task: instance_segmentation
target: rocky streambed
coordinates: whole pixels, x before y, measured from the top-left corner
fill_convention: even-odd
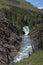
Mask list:
[[[23,29],[23,30],[25,33],[26,34],[22,35],[22,42],[21,47],[18,52],[16,56],[14,58],[14,62],[17,62],[23,59],[23,58],[27,58],[28,56],[32,54],[33,50],[32,49],[32,42],[29,35],[28,36],[29,32],[29,27],[28,26],[24,26]]]

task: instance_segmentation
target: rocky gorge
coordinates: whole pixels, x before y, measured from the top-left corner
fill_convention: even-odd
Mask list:
[[[23,4],[24,7],[22,8],[21,4],[19,8],[19,5],[18,7],[11,4],[12,3],[9,4],[8,2],[9,0],[6,2],[6,0],[3,1],[3,0],[2,1],[0,0],[0,7],[1,5],[0,10],[0,64],[3,65],[8,65],[13,61],[14,57],[15,55],[16,57],[16,55],[19,50],[21,46],[22,38],[21,36],[24,34],[23,29],[24,26],[29,26],[30,32],[29,34],[32,41],[33,52],[34,51],[35,52],[40,49],[43,50],[43,12],[42,12],[35,8],[33,6],[28,9],[25,5],[27,5],[29,8],[29,4],[28,6],[26,2],[22,2],[26,4]]]

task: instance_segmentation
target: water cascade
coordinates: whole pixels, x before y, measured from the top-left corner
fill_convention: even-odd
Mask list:
[[[17,54],[18,55],[14,58],[14,62],[17,62],[24,58],[26,58],[30,55],[28,54],[32,54],[32,48],[30,36],[28,35],[29,33],[29,27],[28,26],[24,26],[23,29],[23,30],[25,33],[26,34],[22,35],[22,44],[20,49]]]

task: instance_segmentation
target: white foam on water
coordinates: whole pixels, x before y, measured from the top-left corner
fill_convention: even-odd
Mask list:
[[[29,28],[30,27],[26,26],[24,27],[23,28],[24,33],[25,31],[25,35],[28,35],[29,33]]]
[[[15,58],[14,56],[14,62],[17,62],[24,58],[28,57],[30,52],[31,55],[32,53],[32,49],[31,42],[30,38],[28,34],[29,34],[29,28],[30,27],[27,26],[23,27],[23,29],[24,33],[25,31],[25,35],[22,36],[23,40],[22,41],[22,45],[16,56]]]
[[[14,60],[14,62],[17,62],[24,58],[28,57],[30,52],[31,55],[32,51],[32,46],[24,46],[26,47],[22,48],[21,49],[18,53]]]

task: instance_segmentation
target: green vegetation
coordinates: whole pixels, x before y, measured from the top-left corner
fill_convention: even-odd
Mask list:
[[[42,12],[39,10],[31,4],[26,2],[25,0],[15,0],[17,1],[13,0],[0,0],[1,3],[6,3],[8,5],[14,6],[25,9],[26,10],[30,10],[38,12]]]
[[[41,51],[38,51],[31,56],[20,61],[16,63],[10,64],[11,65],[43,65],[43,51],[39,50]]]
[[[10,48],[11,52],[10,51],[9,56],[11,56],[11,58],[13,58],[18,51],[18,50],[20,47],[21,41],[17,41],[20,40],[20,34],[21,36],[23,32],[22,31],[22,27],[28,25],[30,28],[30,35],[33,42],[34,48],[33,47],[34,51],[40,50],[39,49],[43,50],[43,12],[42,12],[35,7],[29,3],[28,3],[23,0],[15,0],[17,1],[13,0],[0,0],[0,47],[2,48],[1,51],[0,56],[1,58],[5,58],[5,59],[7,62],[8,64],[8,59],[10,62],[13,60],[10,61],[8,58],[7,61],[5,57],[6,57],[6,53],[3,55],[4,50],[6,50],[5,48],[3,51],[2,45],[4,47],[5,46],[6,48],[6,44],[8,45],[7,48]],[[27,62],[27,65],[30,63],[33,65],[35,65],[34,63],[38,64],[37,65],[40,64],[38,65],[43,65],[42,58],[43,60],[42,54],[43,56],[43,51],[40,51],[34,54],[30,57],[21,61],[20,62],[15,64],[16,65],[16,64],[19,65],[23,65],[24,64],[25,65]],[[7,38],[9,41],[6,43],[5,43],[6,39],[6,38],[9,33],[9,38]],[[4,29],[4,33],[7,33],[3,35],[3,31]],[[6,21],[6,24],[3,24],[3,21],[5,23]],[[16,31],[15,33],[14,31],[14,27]],[[4,61],[1,62],[6,63]],[[16,50],[15,52],[13,51]],[[5,65],[6,65],[6,64],[2,64]],[[4,45],[3,43],[4,41]]]

